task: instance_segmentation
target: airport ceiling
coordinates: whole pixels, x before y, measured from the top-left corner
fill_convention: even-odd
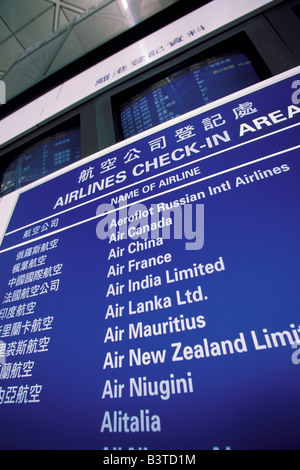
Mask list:
[[[68,0],[0,0],[0,78],[6,83],[7,91],[7,100],[9,100],[60,69],[122,33],[144,20],[177,2],[178,0]]]

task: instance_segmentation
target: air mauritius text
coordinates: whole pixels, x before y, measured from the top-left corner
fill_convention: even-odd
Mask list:
[[[101,240],[109,240],[109,243],[118,242],[129,238],[133,240],[163,239],[186,240],[185,246],[186,250],[199,250],[203,248],[204,244],[204,204],[189,204],[174,206],[170,210],[167,204],[161,203],[159,204],[152,204],[150,208],[142,204],[136,204],[129,206],[121,205],[117,208],[110,204],[101,204],[97,210],[97,216],[103,216],[97,225],[96,231],[97,237]]]

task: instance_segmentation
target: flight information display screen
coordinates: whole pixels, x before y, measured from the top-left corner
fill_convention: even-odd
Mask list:
[[[72,163],[81,158],[81,151],[80,132],[79,128],[73,128],[67,131],[58,133],[41,141],[20,154],[8,167],[5,171],[1,183],[0,197],[16,190]]]
[[[228,55],[224,55],[208,59],[186,67],[161,79],[132,97],[121,105],[121,125],[123,136],[126,139],[158,125],[218,99],[259,82],[260,78],[249,58],[244,53],[235,52]]]
[[[171,451],[188,451],[190,465],[200,450],[300,450],[300,295],[299,205],[300,197],[300,71],[299,67],[203,109],[91,156],[43,181],[0,199],[0,450],[92,450],[98,463],[108,464],[107,455],[114,457],[113,451],[149,451],[149,455],[167,455]]]

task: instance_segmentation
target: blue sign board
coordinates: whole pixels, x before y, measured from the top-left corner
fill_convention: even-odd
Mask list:
[[[9,212],[4,198],[0,205],[0,216],[9,222],[0,249],[0,389],[1,449],[102,449],[197,450],[218,448],[245,449],[299,449],[300,335],[299,175],[300,71],[297,69],[191,113],[124,142],[84,161],[36,186],[24,188],[14,195],[15,201]]]

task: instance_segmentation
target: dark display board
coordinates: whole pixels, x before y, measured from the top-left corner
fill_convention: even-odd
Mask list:
[[[3,196],[45,176],[78,160],[81,156],[80,128],[75,128],[67,131],[58,133],[45,139],[23,152],[12,162],[6,170],[2,178],[0,195]]]
[[[299,68],[206,109],[197,111],[116,146],[79,166],[29,190],[7,196],[0,204],[1,224],[9,223],[0,248],[0,391],[1,449],[147,449],[151,450],[254,449],[299,449],[300,390],[299,205],[300,146],[299,137],[300,115]]]
[[[129,99],[121,106],[121,126],[124,139],[130,137],[195,109],[260,81],[260,78],[253,65],[245,53],[241,52],[232,52],[232,53],[215,57],[190,65],[171,74],[154,83]]]

